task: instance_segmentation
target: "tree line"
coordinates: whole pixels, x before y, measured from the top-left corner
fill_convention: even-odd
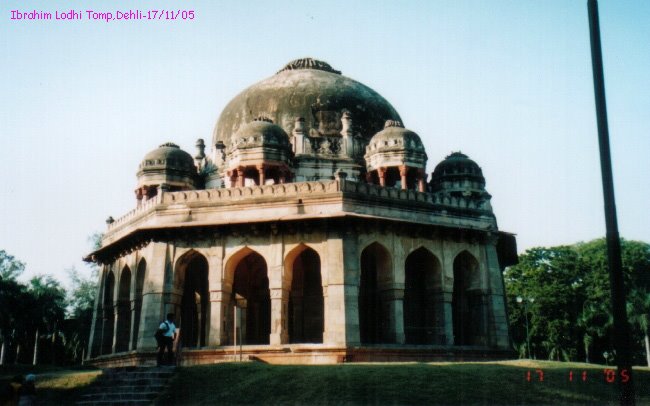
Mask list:
[[[614,363],[616,354],[613,350],[614,329],[611,308],[606,242],[603,238],[584,243],[546,248],[532,248],[520,255],[518,264],[507,269],[504,273],[512,341],[521,358],[529,358],[600,363]],[[635,364],[650,364],[649,320],[650,316],[650,244],[642,242],[621,240],[622,257],[627,303],[627,311],[632,333],[631,341]]]
[[[23,283],[18,279],[25,269],[25,264],[3,250],[0,250],[0,314],[0,365],[22,363],[67,365],[81,363],[87,349],[93,314],[93,309],[96,293],[97,269],[93,268],[88,276],[82,276],[75,268],[68,270],[71,284],[70,289],[65,289],[60,282],[50,275],[41,275],[35,276]]]

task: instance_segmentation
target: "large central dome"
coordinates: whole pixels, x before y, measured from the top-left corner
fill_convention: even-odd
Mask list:
[[[368,140],[377,132],[381,130],[386,120],[401,120],[395,109],[379,94],[365,85],[344,76],[327,63],[309,58],[292,61],[274,75],[245,89],[226,106],[219,118],[213,134],[213,145],[219,141],[230,147],[232,137],[243,125],[261,117],[269,118],[291,135],[296,118],[304,118],[306,128],[311,136],[337,135],[341,129],[341,117],[344,111],[351,113],[354,130]]]

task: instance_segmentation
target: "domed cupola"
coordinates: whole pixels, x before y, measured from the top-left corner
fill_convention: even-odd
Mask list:
[[[143,199],[149,199],[157,194],[157,188],[161,185],[171,191],[194,189],[197,178],[197,170],[194,164],[194,160],[190,154],[184,151],[176,144],[169,142],[159,146],[158,148],[146,154],[141,163],[137,172],[138,186],[135,192],[139,202]]]
[[[290,176],[290,164],[292,156],[291,147],[287,133],[280,127],[267,118],[260,117],[241,127],[232,137],[230,150],[227,157],[227,173],[230,180],[230,186],[243,186],[252,184],[261,185],[269,183],[284,183]]]
[[[485,188],[485,179],[478,164],[466,155],[460,152],[453,152],[437,165],[432,175],[430,185],[433,193],[438,193],[453,197],[462,197],[471,199],[480,203],[477,207],[492,210],[489,202],[491,197]]]
[[[372,183],[376,183],[382,186],[396,186],[399,182],[399,186],[403,189],[417,189],[425,192],[427,154],[420,137],[414,132],[405,128],[398,120],[387,120],[384,129],[373,136],[366,148],[365,158],[367,170],[367,180]]]

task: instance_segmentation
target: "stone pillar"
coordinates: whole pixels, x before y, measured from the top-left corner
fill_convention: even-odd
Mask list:
[[[264,185],[265,181],[265,166],[264,164],[260,164],[256,166],[257,172],[258,170],[259,180],[259,185],[262,186]]]
[[[454,345],[453,312],[452,302],[453,298],[453,292],[442,292],[442,312],[444,331],[444,340],[443,344],[450,345]]]
[[[93,315],[91,326],[91,333],[89,339],[88,348],[86,354],[86,358],[89,359],[96,356],[102,351],[97,349],[101,347],[101,336],[103,332],[101,330],[101,318],[103,311],[100,305],[102,297],[101,291],[102,293],[104,290],[104,278],[102,277],[106,271],[106,266],[103,266],[101,271],[99,272],[97,285],[98,287],[97,293],[95,299]]]
[[[128,341],[128,350],[130,351],[136,349],[136,344],[133,340],[134,332],[136,321],[135,323],[136,313],[136,300],[134,294],[134,288],[131,291],[132,298],[129,303],[130,309],[130,325]],[[136,276],[137,274],[137,267],[136,269]]]
[[[503,349],[508,349],[510,343],[506,308],[505,293],[503,287],[503,277],[498,262],[498,258],[496,248],[496,238],[493,238],[485,247],[488,277],[488,290],[485,298],[487,311],[487,317],[486,321],[487,325],[488,341],[488,345]]]
[[[322,262],[323,275],[327,275],[327,301],[326,299],[324,342],[325,344],[341,346],[350,345],[360,345],[358,300],[359,288],[359,260],[356,238],[352,233],[348,234],[340,230],[333,230],[328,233],[328,237]]]
[[[399,167],[399,171],[401,179],[401,189],[406,191],[407,187],[407,181],[408,167],[405,165],[400,165]]]
[[[382,316],[387,316],[386,324],[382,326],[383,339],[390,343],[405,344],[404,322],[403,309],[404,288],[403,284],[394,283],[384,288],[381,292],[382,312]]]
[[[383,187],[387,186],[386,185],[386,178],[385,180],[386,174],[386,168],[384,167],[379,167],[377,170],[377,172],[379,180],[379,185]]]
[[[284,255],[282,237],[279,235],[271,235],[270,248],[265,256],[267,262],[271,305],[271,328],[269,340],[270,345],[278,345],[288,343],[289,336],[288,331],[288,313],[289,289],[291,281],[287,279],[284,270]]]
[[[120,333],[119,328],[119,324],[121,320],[120,309],[121,303],[117,301],[114,301],[115,304],[112,309],[113,313],[113,329],[112,346],[111,353],[115,354],[118,340],[119,339],[118,334]],[[118,285],[117,283],[116,281],[116,285]]]
[[[270,290],[271,302],[271,331],[269,341],[270,345],[276,345],[285,344],[289,342],[288,327],[288,311],[289,291],[282,288],[274,288]]]
[[[223,280],[223,258],[222,241],[219,241],[207,258],[208,263],[209,295],[209,313],[207,323],[208,332],[206,339],[207,346],[215,346],[226,345],[228,336],[226,328],[227,313],[231,297],[232,285]]]
[[[426,192],[426,183],[427,175],[424,170],[425,169],[421,169],[419,170],[418,171],[418,190],[421,192]]]
[[[239,187],[243,187],[244,185],[244,167],[238,167],[237,170],[237,186]]]
[[[137,202],[137,207],[140,207],[142,204],[142,200],[144,196],[143,189],[141,188],[137,188],[135,191],[136,198]]]
[[[305,118],[300,117],[295,120],[293,132],[292,131],[293,139],[293,151],[296,155],[303,154],[304,152],[305,125]]]
[[[158,242],[152,242],[143,250],[148,263],[148,270],[144,284],[141,314],[141,318],[139,328],[137,348],[152,350],[156,348],[156,343],[154,334],[160,323],[164,318],[165,312],[163,300],[163,291],[165,284],[165,272],[170,260],[166,243]]]

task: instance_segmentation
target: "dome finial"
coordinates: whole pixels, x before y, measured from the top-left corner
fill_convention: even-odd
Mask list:
[[[341,74],[341,71],[335,70],[326,62],[307,57],[294,60],[285,65],[282,69],[277,72],[278,73],[289,70],[308,69],[319,70],[333,73],[337,74]]]

